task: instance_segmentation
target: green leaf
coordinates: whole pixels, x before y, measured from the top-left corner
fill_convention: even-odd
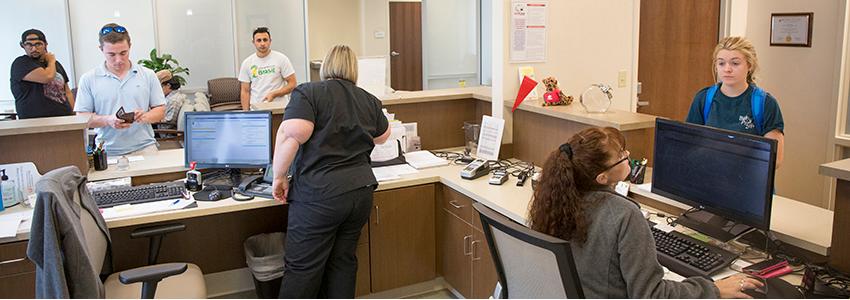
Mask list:
[[[168,61],[172,59],[172,56],[169,54],[163,54],[162,57],[163,60],[167,62]]]
[[[152,61],[158,61],[157,52],[156,48],[153,48],[150,53],[151,62]]]

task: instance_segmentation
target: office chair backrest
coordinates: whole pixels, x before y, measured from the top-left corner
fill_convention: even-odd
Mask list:
[[[95,220],[96,217],[81,207],[80,200],[80,196],[79,192],[73,193],[73,199],[74,205],[80,209],[80,221],[87,248],[87,253],[90,259],[90,262],[95,273],[100,273],[102,269],[107,249],[107,241],[103,233],[99,228]],[[99,215],[97,217],[103,217]]]
[[[236,77],[225,77],[208,80],[208,92],[210,96],[209,101],[211,111],[236,110],[241,110],[240,94],[241,92],[241,84]]]
[[[486,238],[493,257],[502,287],[501,295],[493,295],[499,298],[585,298],[570,248],[569,242],[540,233],[513,221],[501,214],[479,203],[473,203],[474,208],[479,212]]]

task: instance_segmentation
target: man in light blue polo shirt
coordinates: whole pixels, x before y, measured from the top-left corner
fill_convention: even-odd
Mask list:
[[[143,154],[155,153],[157,149],[151,124],[162,120],[165,112],[165,98],[158,79],[153,71],[130,62],[129,55],[131,46],[129,32],[122,26],[111,23],[103,26],[99,33],[100,48],[106,59],[103,64],[81,76],[78,88],[77,99],[74,110],[79,115],[91,116],[88,123],[89,127],[97,128],[97,144],[103,143],[108,155]],[[128,122],[117,117],[116,114],[122,106],[125,112],[133,115],[133,122]]]

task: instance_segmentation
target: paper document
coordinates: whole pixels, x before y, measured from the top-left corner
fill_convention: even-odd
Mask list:
[[[477,157],[488,160],[498,160],[498,157],[500,149],[505,122],[504,119],[496,118],[484,115],[482,122],[477,151]]]
[[[396,165],[374,168],[372,168],[373,173],[378,181],[386,181],[400,179],[402,175],[406,175],[418,173],[418,171],[409,165],[405,164],[399,164],[401,165]]]
[[[129,162],[143,161],[144,159],[144,157],[140,155],[130,155],[132,156],[127,156]],[[107,159],[107,163],[110,164],[117,164],[117,161],[120,156],[116,157],[108,157]]]
[[[171,200],[166,200],[137,204],[122,205],[104,209],[102,211],[102,216],[107,220],[132,216],[182,209],[196,202],[192,199],[169,199]]]
[[[416,151],[403,154],[404,155],[407,163],[411,166],[417,169],[422,169],[431,167],[442,166],[448,165],[449,161],[445,159],[437,157],[429,151]]]
[[[27,210],[16,212],[5,212],[0,215],[0,238],[15,237],[21,225],[24,220],[31,219],[33,211],[32,209],[25,209]]]

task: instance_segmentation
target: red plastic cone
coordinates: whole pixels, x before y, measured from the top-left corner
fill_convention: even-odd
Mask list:
[[[535,88],[538,83],[534,80],[527,76],[524,76],[520,87],[514,104],[512,109],[512,113],[524,100],[531,91]]]

